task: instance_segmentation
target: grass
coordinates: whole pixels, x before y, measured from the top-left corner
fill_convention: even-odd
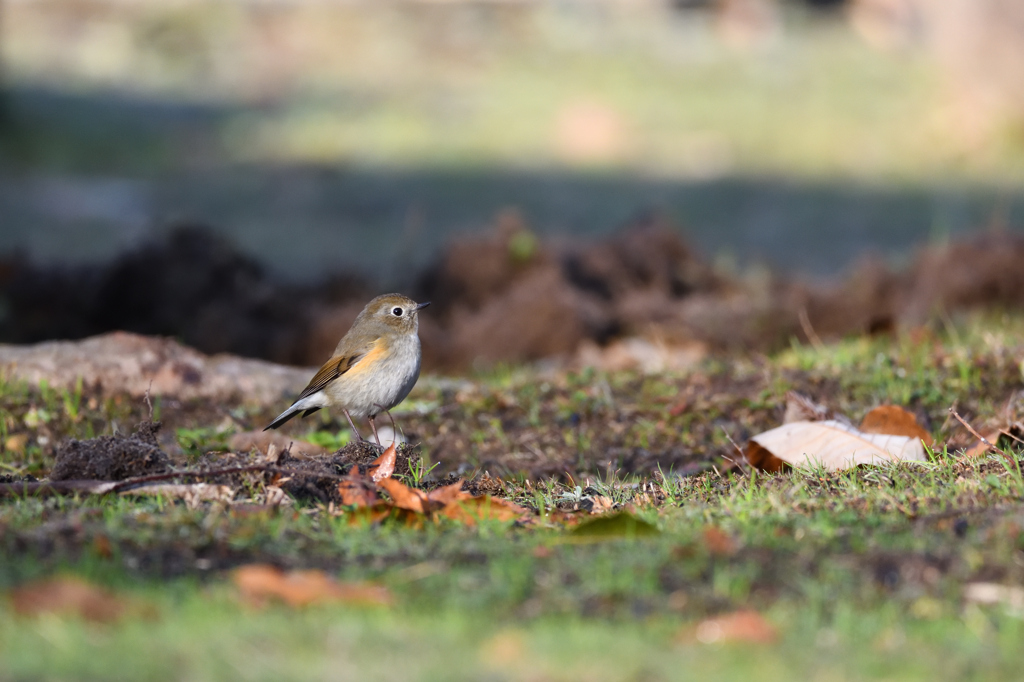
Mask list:
[[[2,581],[9,585],[52,571],[72,570],[154,605],[158,615],[101,628],[52,617],[26,623],[7,612],[0,619],[3,672],[15,678],[137,679],[328,678],[350,671],[374,679],[478,679],[487,673],[501,679],[636,679],[730,679],[759,670],[759,680],[810,676],[815,679],[1015,679],[1024,624],[998,607],[982,608],[961,601],[963,583],[981,579],[1018,585],[1024,577],[1019,558],[1024,547],[1021,480],[994,459],[823,476],[811,473],[732,480],[707,475],[668,484],[665,505],[637,512],[661,531],[654,537],[613,537],[582,543],[557,524],[527,530],[494,523],[472,528],[451,524],[417,530],[391,525],[353,529],[344,518],[285,512],[256,517],[118,500],[111,504],[27,501],[4,508],[5,557]],[[398,606],[381,612],[326,607],[294,612],[275,607],[255,613],[239,604],[219,567],[252,560],[321,567],[345,578],[378,580],[396,593]],[[684,641],[679,635],[701,616],[749,606],[761,610],[784,634],[778,645],[713,646]],[[53,546],[53,523],[72,515],[80,528]],[[735,543],[725,552],[704,539],[708,527],[718,528]],[[92,551],[101,533],[115,549],[105,558]]]
[[[365,614],[321,610],[299,613],[270,610],[255,618],[239,609],[224,591],[212,590],[201,597],[183,589],[176,598],[147,593],[178,617],[98,632],[74,623],[44,622],[29,628],[0,626],[5,641],[18,646],[5,653],[6,669],[17,679],[30,679],[46,669],[49,679],[161,680],[173,669],[177,679],[307,680],[311,679],[434,680],[527,679],[556,680],[592,679],[653,680],[735,679],[744,675],[766,680],[805,679],[843,679],[960,680],[1015,679],[1021,622],[999,614],[971,613],[968,626],[958,619],[910,620],[890,606],[870,614],[842,610],[832,619],[796,609],[780,608],[774,615],[792,634],[775,647],[674,645],[676,626],[673,622],[609,623],[581,620],[538,619],[526,625],[482,621],[453,613],[441,618],[402,614]],[[100,652],[123,652],[118,666],[107,665]],[[52,652],[46,666],[32,655],[42,649]]]
[[[461,382],[426,379],[398,422],[421,437],[426,458],[414,478],[433,481],[458,470],[536,512],[528,523],[484,521],[472,527],[444,519],[414,528],[395,521],[367,525],[325,506],[306,503],[270,509],[204,504],[194,508],[167,499],[22,499],[0,504],[0,587],[9,589],[44,576],[72,572],[150,606],[139,615],[105,626],[54,616],[26,619],[0,609],[0,679],[290,679],[557,680],[794,679],[1016,679],[1023,662],[1024,621],[1005,604],[980,605],[965,598],[968,583],[1024,586],[1024,483],[1019,451],[966,459],[959,455],[969,440],[944,412],[953,403],[982,429],[1013,418],[1021,388],[1019,317],[974,318],[942,333],[852,340],[818,349],[798,346],[771,358],[720,357],[679,376],[540,373],[529,368],[509,368]],[[856,418],[876,404],[897,401],[917,412],[938,440],[933,459],[925,465],[890,465],[837,473],[803,470],[780,474],[722,472],[729,441],[716,436],[727,422],[736,441],[779,422],[785,391],[797,388]],[[30,435],[22,452],[6,451],[4,465],[16,471],[46,471],[52,455],[38,441],[129,422],[137,406],[7,384],[0,398],[7,438]],[[229,577],[234,566],[254,562],[324,570],[340,579],[381,583],[396,597],[392,607],[317,606],[298,611],[275,605],[257,610],[238,599]],[[760,611],[781,633],[776,644],[703,644],[693,636],[697,622],[739,608]],[[194,439],[174,450],[173,434],[164,446],[179,458],[223,442],[222,413],[163,404],[161,416]],[[650,457],[631,471],[603,464],[616,443],[638,443],[646,437]],[[572,467],[552,475],[547,460],[531,463],[522,455],[531,441]],[[602,500],[637,519],[629,531],[619,517],[594,517],[585,512]],[[232,408],[237,422],[258,421],[269,408]],[[326,418],[317,424],[326,434],[338,434],[338,426]],[[678,449],[688,453],[674,469],[668,462]],[[585,525],[589,518],[605,518],[605,529]],[[481,479],[484,465],[503,479]]]

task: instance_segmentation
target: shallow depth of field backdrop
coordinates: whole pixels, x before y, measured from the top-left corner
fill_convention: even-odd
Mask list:
[[[680,1],[251,2],[246,0],[3,0],[0,25],[3,95],[0,141],[0,257],[24,256],[45,263],[104,259],[182,221],[209,227],[288,278],[306,279],[351,268],[393,286],[430,260],[446,240],[485,228],[500,210],[514,206],[534,231],[574,238],[602,235],[648,212],[667,217],[706,256],[728,269],[757,263],[819,275],[833,274],[867,251],[899,259],[916,243],[941,241],[964,231],[1024,223],[1024,64],[1021,10],[1009,0],[867,0],[809,3],[766,0]]]

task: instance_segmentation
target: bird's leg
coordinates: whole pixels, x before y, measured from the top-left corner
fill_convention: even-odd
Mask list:
[[[385,412],[389,418],[391,422],[392,430],[395,438],[397,439],[397,428],[394,419],[389,410],[385,409],[382,405],[378,404],[374,404],[381,409],[381,411]]]
[[[375,424],[375,416],[369,416],[368,419],[375,438],[377,443],[378,447],[382,447],[381,443]]]
[[[362,439],[358,431],[355,426],[353,421],[348,411],[346,410],[342,410],[346,417],[355,436],[357,442],[362,442]]]

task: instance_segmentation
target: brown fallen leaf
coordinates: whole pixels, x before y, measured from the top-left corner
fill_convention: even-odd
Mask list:
[[[831,471],[843,470],[862,464],[878,464],[890,461],[926,461],[924,447],[919,437],[912,437],[866,433],[852,426],[832,420],[817,422],[793,422],[755,436],[750,440],[773,457],[793,466],[810,466],[819,465]],[[747,453],[753,466],[758,462],[766,463],[770,466],[776,464],[757,448],[748,447]]]
[[[432,507],[427,492],[407,486],[399,481],[387,477],[377,482],[377,486],[388,493],[394,506],[400,508],[423,514],[431,511]]]
[[[14,612],[21,616],[31,617],[46,614],[77,617],[88,621],[106,623],[117,621],[125,615],[128,609],[128,603],[114,593],[76,577],[65,576],[42,580],[23,585],[13,590],[9,595]]]
[[[338,489],[342,504],[359,508],[377,505],[378,499],[375,487],[370,479],[359,474],[357,467],[353,467],[346,478],[339,482]]]
[[[999,438],[1002,434],[1002,431],[993,431],[983,436],[989,442],[979,441],[974,445],[965,451],[964,456],[968,458],[980,457],[994,451],[992,447],[987,443],[992,443],[993,445],[997,443]]]
[[[594,495],[591,500],[592,503],[591,514],[600,514],[614,511],[614,503],[610,498],[600,495]]]
[[[727,534],[719,528],[714,526],[707,526],[702,533],[702,540],[709,553],[714,556],[729,556],[735,553],[737,548],[736,542]]]
[[[704,644],[744,643],[766,644],[775,642],[778,638],[778,629],[757,612],[752,610],[743,610],[703,620],[694,627],[684,629],[676,639],[681,643],[689,643],[695,641]]]
[[[369,464],[367,472],[375,483],[387,478],[390,478],[394,472],[396,464],[397,454],[395,443],[393,442],[382,455]]]
[[[673,417],[677,417],[685,413],[690,406],[689,399],[683,398],[668,410],[668,414]]]
[[[113,557],[113,545],[110,540],[109,537],[103,534],[97,534],[93,539],[92,547],[95,554],[101,558],[105,559],[109,559]]]
[[[366,524],[372,525],[377,524],[395,515],[396,511],[400,511],[414,516],[415,514],[406,510],[398,510],[390,504],[382,501],[379,501],[372,505],[363,507],[358,507],[346,513],[346,515],[349,525],[356,527]]]
[[[19,454],[24,452],[28,442],[28,434],[22,433],[9,436],[4,442],[4,449],[8,452]]]
[[[1003,428],[991,431],[983,436],[987,442],[979,441],[965,452],[965,457],[977,457],[1009,447],[1020,447],[1024,442],[1024,429],[1018,422]],[[989,444],[995,447],[994,450]]]
[[[904,436],[920,438],[925,444],[930,446],[933,442],[932,436],[918,424],[915,415],[900,406],[892,405],[882,405],[871,410],[864,418],[860,425],[859,429],[866,433]]]
[[[269,599],[278,600],[293,608],[304,607],[316,604],[341,603],[360,605],[385,606],[391,604],[393,599],[386,587],[370,584],[338,582],[320,570],[299,570],[286,572],[267,564],[250,564],[236,569],[231,575],[244,600],[260,605]]]
[[[471,499],[472,495],[462,490],[463,482],[461,479],[459,481],[433,490],[428,493],[428,499],[433,503],[437,503],[443,507],[457,501]]]
[[[492,667],[504,670],[510,666],[522,661],[527,652],[525,640],[523,633],[516,630],[503,630],[493,636],[481,645],[480,656],[482,662]]]
[[[485,495],[457,501],[447,505],[441,510],[440,514],[450,519],[470,525],[482,520],[490,520],[509,521],[517,519],[527,514],[528,510],[509,501]]]
[[[774,473],[785,471],[791,466],[774,455],[770,451],[763,447],[754,440],[749,440],[744,453],[747,462],[753,467],[762,471]]]

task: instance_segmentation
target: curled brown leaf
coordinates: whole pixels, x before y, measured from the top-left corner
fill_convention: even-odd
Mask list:
[[[11,605],[15,613],[22,616],[36,616],[44,614],[53,614],[61,616],[74,616],[88,621],[106,623],[117,621],[127,613],[127,602],[112,592],[76,577],[64,576],[28,583],[13,590],[10,594]]]
[[[931,435],[920,426],[914,414],[897,405],[882,405],[871,410],[864,418],[859,428],[862,432],[880,434],[914,437],[919,438],[927,445],[931,445],[933,441]]]
[[[396,467],[397,453],[394,441],[383,453],[368,466],[367,472],[375,483],[392,476]]]
[[[421,490],[410,487],[394,479],[386,478],[377,482],[378,487],[384,490],[391,498],[393,505],[398,508],[420,513],[427,513],[431,507],[427,493]]]
[[[338,491],[341,498],[342,504],[359,508],[375,505],[378,501],[376,490],[371,480],[359,474],[357,468],[353,467],[348,476],[338,484]]]
[[[244,599],[260,605],[269,599],[280,601],[294,608],[327,603],[341,603],[363,605],[389,605],[394,600],[386,587],[371,584],[338,582],[320,570],[285,571],[266,564],[250,564],[236,569],[231,576]]]
[[[440,513],[447,518],[472,525],[481,520],[490,520],[509,521],[518,519],[528,513],[527,509],[506,500],[485,496],[481,496],[453,502],[445,506]]]
[[[684,629],[676,639],[682,643],[689,643],[694,641],[705,644],[743,643],[766,644],[775,642],[779,637],[777,628],[756,611],[750,610],[742,610],[703,620],[694,627]]]

